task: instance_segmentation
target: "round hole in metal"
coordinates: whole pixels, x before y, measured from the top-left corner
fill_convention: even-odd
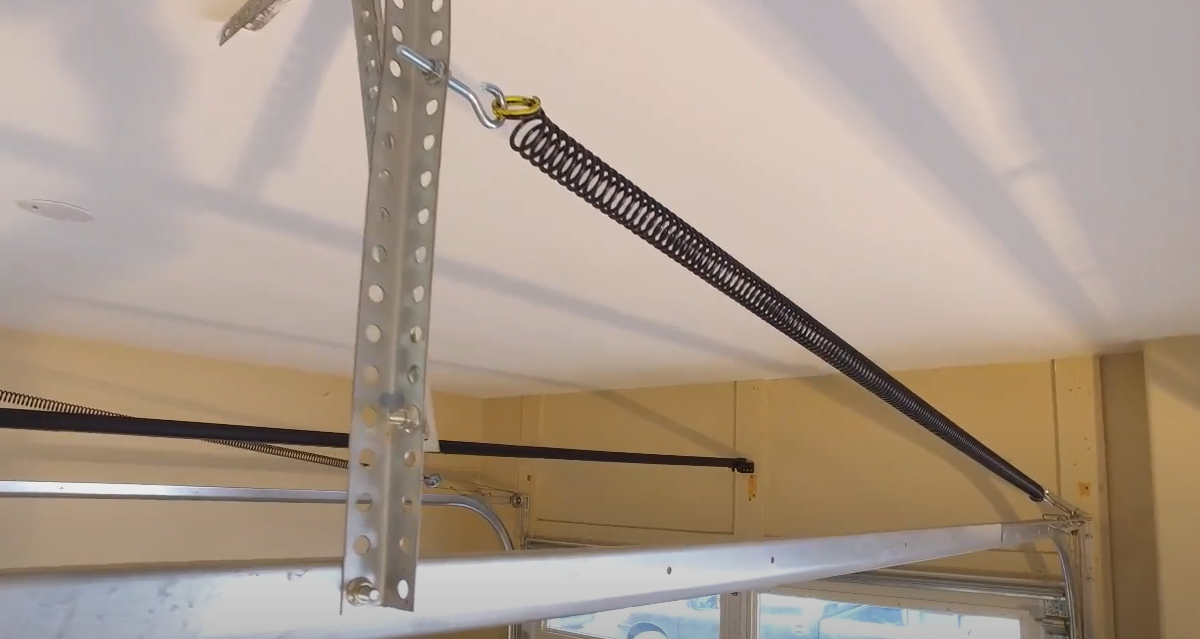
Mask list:
[[[371,548],[371,543],[368,537],[359,535],[355,540],[353,544],[353,548],[356,553],[360,555],[365,555]]]
[[[370,406],[365,406],[360,412],[360,417],[365,425],[372,426],[378,423],[378,413],[374,407]]]

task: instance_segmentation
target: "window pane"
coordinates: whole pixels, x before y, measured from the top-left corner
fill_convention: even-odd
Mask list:
[[[642,606],[594,614],[550,620],[544,623],[547,629],[567,633],[605,639],[701,639],[719,639],[720,617],[719,596],[709,596],[680,601]]]
[[[905,609],[763,593],[759,599],[759,639],[1021,639],[1020,620],[1014,619]]]
[[[822,618],[860,607],[858,605],[819,599],[768,594],[762,594],[759,598],[759,608],[758,631],[759,639],[812,639],[816,637],[817,624]]]

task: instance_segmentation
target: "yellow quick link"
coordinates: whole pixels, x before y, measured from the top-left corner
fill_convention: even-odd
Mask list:
[[[522,96],[505,96],[503,103],[498,99],[492,101],[492,111],[496,117],[504,119],[518,119],[532,116],[541,111],[540,99],[535,96],[530,97]]]

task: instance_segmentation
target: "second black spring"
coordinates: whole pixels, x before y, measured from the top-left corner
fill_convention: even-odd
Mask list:
[[[217,439],[203,439],[204,442],[315,464],[344,469],[348,468],[347,460],[294,449],[257,442]],[[77,415],[116,417],[129,417],[117,413],[8,390],[0,389],[0,404],[10,404],[36,410]]]
[[[1045,491],[1037,482],[991,450],[749,269],[579,143],[541,112],[519,120],[510,137],[511,148],[552,179],[738,303],[891,406],[1038,502],[1045,498]]]

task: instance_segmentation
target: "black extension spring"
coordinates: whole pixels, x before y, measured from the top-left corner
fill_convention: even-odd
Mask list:
[[[201,441],[299,461],[344,469],[349,468],[346,460],[328,456],[261,443],[213,439],[205,439]],[[0,389],[0,402],[37,410],[83,415],[95,415],[113,417],[128,417],[117,413],[7,390]]]
[[[552,179],[659,250],[915,422],[1028,495],[1035,501],[1043,501],[1046,492],[1038,483],[992,451],[737,260],[579,143],[541,112],[519,120],[510,137],[511,148]]]

